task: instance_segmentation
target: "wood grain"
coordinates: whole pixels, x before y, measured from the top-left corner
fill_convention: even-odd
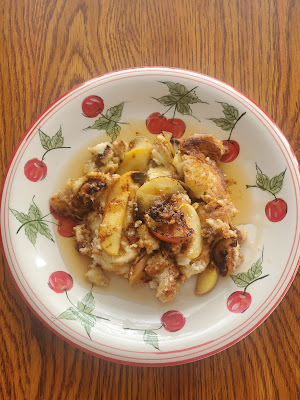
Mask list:
[[[145,65],[162,65],[186,68],[211,75],[234,86],[254,100],[273,118],[289,140],[300,160],[299,78],[300,74],[299,30],[300,4],[298,0],[222,0],[88,0],[2,0],[0,6],[0,96],[1,178],[20,138],[34,119],[56,98],[79,83],[106,72],[129,67]],[[48,330],[28,309],[14,286],[2,259],[0,278],[0,399],[121,399],[165,399],[296,399],[300,395],[299,354],[299,298],[300,280],[297,276],[286,296],[267,321],[249,336],[234,346],[212,357],[186,365],[164,368],[141,368],[118,365],[94,358],[65,343]]]

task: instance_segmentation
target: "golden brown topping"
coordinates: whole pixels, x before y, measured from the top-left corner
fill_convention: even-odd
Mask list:
[[[203,156],[208,157],[215,161],[219,161],[221,157],[224,153],[224,147],[222,142],[210,135],[204,134],[199,134],[195,133],[182,141],[179,146],[179,148],[182,152],[186,154],[191,155],[197,158],[202,158]]]

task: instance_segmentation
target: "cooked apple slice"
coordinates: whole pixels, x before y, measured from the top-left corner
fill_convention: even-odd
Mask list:
[[[152,210],[149,210],[149,212],[145,213],[145,221],[151,232],[159,239],[166,242],[175,243],[182,243],[190,239],[193,232],[193,229],[186,224],[183,215],[180,211],[175,212],[169,219],[167,222],[160,222],[162,217],[158,216],[158,221],[154,220],[150,215]],[[172,219],[174,220],[170,223],[168,223]]]
[[[145,181],[147,176],[145,173],[138,171],[131,171],[126,173],[117,179],[110,187],[107,194],[106,203],[107,204],[114,198],[124,192],[129,191],[131,200],[133,199],[137,190]]]
[[[126,153],[124,159],[116,172],[117,173],[121,175],[129,171],[135,170],[136,171],[144,171],[148,165],[150,160],[151,154],[150,148],[142,147],[141,148],[137,148],[133,149]]]
[[[167,225],[160,230],[157,227],[156,230],[151,230],[152,233],[159,239],[166,242],[173,243],[182,243],[188,240],[190,236],[191,236],[193,232],[192,230],[185,227],[185,229],[180,229],[177,224],[176,227],[174,223],[174,225]]]
[[[142,136],[136,136],[135,138],[131,140],[129,145],[130,149],[142,147],[146,147],[151,148],[152,146],[151,142],[146,138]]]
[[[179,182],[174,179],[167,177],[159,177],[147,182],[140,187],[136,192],[138,205],[141,211],[145,211],[151,207],[155,201],[164,196],[169,197],[174,194],[180,192],[186,192],[182,186]]]
[[[182,160],[181,154],[177,153],[175,155],[172,163],[175,167],[178,172],[179,176],[182,177],[183,177],[183,173]]]
[[[123,223],[125,219],[126,212],[129,196],[130,194],[128,190],[116,196],[107,206],[104,213],[102,221],[100,225],[98,235],[100,239],[102,248],[110,255],[114,255],[114,256],[119,254],[121,238]]]
[[[121,175],[129,171],[144,171],[147,167],[149,163],[151,156],[151,143],[145,138],[141,137],[137,137],[130,142],[131,150],[126,153],[124,158],[117,171],[115,172]]]
[[[191,240],[188,244],[184,252],[187,257],[191,259],[197,258],[201,254],[202,248],[201,223],[199,217],[194,207],[189,204],[183,204],[180,208],[180,210],[184,215],[186,223],[189,227],[193,229],[194,232],[191,236]]]
[[[208,292],[216,285],[218,277],[218,268],[212,265],[209,265],[203,272],[199,274],[197,279],[195,291],[195,294],[200,295],[202,295]]]
[[[145,254],[137,263],[130,268],[129,277],[128,279],[131,286],[145,281],[147,277],[147,276],[144,270],[149,256],[148,254]]]

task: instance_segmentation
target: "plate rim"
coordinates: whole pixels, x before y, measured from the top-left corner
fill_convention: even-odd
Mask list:
[[[116,71],[109,72],[79,84],[63,94],[48,106],[32,123],[20,139],[10,159],[2,182],[0,196],[1,201],[0,210],[4,205],[2,203],[6,179],[18,150],[36,123],[51,109],[59,102],[67,97],[68,94],[75,92],[81,87],[88,86],[106,77],[111,77],[117,75],[121,75],[132,70],[137,71],[143,71],[147,70],[165,73],[166,72],[172,72],[176,71],[180,74],[184,73],[209,78],[212,82],[216,82],[230,89],[246,99],[260,110],[277,130],[280,137],[286,146],[287,150],[291,157],[291,160],[298,172],[299,170],[299,163],[292,148],[287,139],[269,115],[258,105],[246,95],[233,87],[222,81],[208,75],[198,72],[190,70],[172,67],[164,67],[156,66],[150,67],[147,66],[143,67],[138,67],[123,69]],[[286,285],[279,298],[274,305],[270,309],[255,325],[231,342],[208,353],[184,360],[178,360],[174,362],[145,362],[133,362],[115,358],[111,358],[104,355],[96,353],[88,349],[83,347],[64,336],[53,327],[49,325],[47,321],[36,311],[26,298],[22,290],[14,277],[4,249],[2,234],[2,226],[0,232],[2,250],[7,268],[19,293],[27,305],[40,320],[45,325],[54,333],[64,340],[77,348],[95,356],[111,361],[123,364],[141,366],[162,366],[177,365],[191,362],[208,357],[230,347],[244,338],[253,331],[263,322],[264,322],[279,304],[285,295],[293,281],[297,272],[299,260],[295,262],[295,267],[290,279]],[[297,257],[297,249],[294,257]],[[188,78],[186,75],[181,77]]]

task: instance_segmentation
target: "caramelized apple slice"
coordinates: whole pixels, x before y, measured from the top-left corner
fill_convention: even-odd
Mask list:
[[[193,233],[191,229],[189,230],[187,229],[183,230],[173,225],[171,230],[171,225],[168,225],[168,229],[160,231],[156,230],[151,230],[152,233],[159,239],[166,242],[173,243],[182,243],[188,240],[191,234]]]
[[[130,198],[133,199],[138,189],[146,180],[147,176],[144,172],[136,171],[131,171],[126,173],[121,176],[109,187],[106,199],[106,205],[114,198],[122,193],[126,191],[130,191]]]
[[[140,210],[145,211],[151,207],[153,203],[161,198],[165,197],[169,197],[174,194],[180,192],[186,192],[182,186],[179,182],[174,179],[167,177],[159,177],[149,181],[144,184],[138,189],[136,193],[137,197],[137,202]]]
[[[178,222],[171,223],[163,222],[156,222],[148,213],[144,215],[146,223],[153,235],[154,235],[159,239],[166,242],[173,243],[182,243],[190,239],[191,235],[193,234],[194,230],[186,224],[184,219]]]
[[[121,236],[123,225],[125,218],[128,201],[130,193],[127,191],[115,197],[107,206],[104,213],[102,221],[100,225],[98,235],[100,239],[102,248],[110,255],[117,256],[119,253],[121,241]]]
[[[130,142],[130,146],[131,150],[126,153],[124,158],[117,171],[115,172],[121,175],[127,172],[132,171],[144,171],[147,167],[151,157],[151,143],[145,138],[141,137],[137,137]]]
[[[218,271],[217,267],[213,265],[209,265],[203,272],[198,275],[195,291],[195,294],[200,295],[202,295],[210,291],[216,285],[218,277]]]
[[[202,248],[201,224],[199,217],[194,207],[189,204],[183,204],[180,208],[180,210],[183,214],[187,225],[192,228],[194,232],[191,236],[191,241],[188,243],[184,252],[187,257],[192,259],[196,258],[201,254]]]
[[[149,254],[145,254],[137,263],[130,268],[129,277],[128,279],[131,286],[138,283],[145,282],[147,279],[147,275],[144,270],[148,259],[149,258]]]

